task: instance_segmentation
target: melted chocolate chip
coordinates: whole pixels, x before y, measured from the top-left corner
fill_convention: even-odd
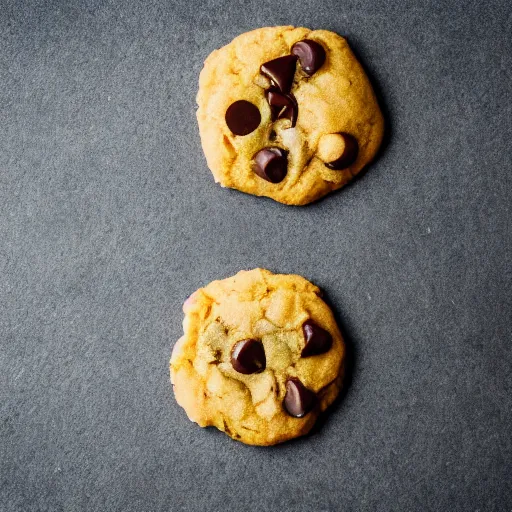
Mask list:
[[[253,171],[262,178],[272,183],[279,183],[284,179],[287,173],[287,153],[283,149],[276,147],[270,147],[260,150],[254,157]]]
[[[302,70],[309,76],[313,75],[324,63],[326,56],[325,51],[322,45],[313,40],[305,39],[294,44],[291,50],[292,54],[298,57]]]
[[[332,343],[332,337],[329,332],[319,326],[311,320],[307,320],[303,325],[303,332],[305,340],[305,345],[301,354],[302,357],[307,357],[324,353],[331,349]]]
[[[271,109],[272,117],[272,121],[280,119],[288,119],[291,123],[291,127],[295,127],[298,114],[298,105],[295,97],[291,94],[284,94],[274,90],[268,90],[266,93],[266,97]]]
[[[288,56],[281,57],[262,64],[260,68],[261,73],[268,77],[277,88],[282,92],[287,94],[290,90],[293,82],[296,66],[297,57],[293,55],[286,55]]]
[[[341,170],[346,168],[353,164],[357,158],[358,154],[358,144],[357,139],[351,135],[347,133],[340,133],[344,140],[345,146],[343,153],[339,158],[334,161],[324,164],[329,168],[335,170]]]
[[[238,135],[246,135],[252,132],[259,126],[261,119],[260,113],[257,107],[248,101],[244,100],[238,100],[230,105],[226,112],[225,117],[226,124],[233,134]]]
[[[238,342],[233,346],[231,354],[231,362],[234,369],[239,373],[246,374],[258,373],[264,370],[266,366],[266,359],[263,345],[260,341],[252,339],[247,339]]]
[[[300,418],[304,416],[313,409],[316,403],[316,394],[305,387],[299,379],[295,378],[289,378],[286,383],[286,392],[283,404],[287,413],[294,417]]]

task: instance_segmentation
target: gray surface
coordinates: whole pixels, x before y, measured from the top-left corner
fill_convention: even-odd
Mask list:
[[[512,8],[510,2],[418,2],[415,8],[391,1],[220,2],[160,2],[28,4],[3,0],[0,10],[0,511],[209,511],[512,510],[511,266]],[[294,208],[217,187],[205,165],[194,117],[197,77],[206,54],[239,33],[260,26],[287,23],[334,30],[347,36],[378,88],[389,125],[387,148],[365,176],[350,187],[308,208]],[[353,375],[349,390],[314,436],[272,449],[248,448],[213,430],[195,427],[173,400],[166,367],[173,342],[181,335],[181,302],[200,285],[257,266],[305,275],[327,291],[350,342]]]

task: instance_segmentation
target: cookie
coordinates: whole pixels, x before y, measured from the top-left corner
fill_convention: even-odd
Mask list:
[[[258,29],[238,36],[231,43],[211,53],[205,62],[199,81],[197,116],[202,144],[208,165],[215,178],[221,185],[259,196],[266,196],[285,204],[304,205],[344,186],[374,158],[382,140],[384,125],[383,118],[369,80],[344,38],[330,31],[282,26]]]
[[[278,275],[263,269],[243,271],[232,277],[211,283],[193,293],[184,304],[184,334],[174,346],[170,362],[171,380],[177,402],[184,408],[189,418],[203,427],[214,426],[238,441],[254,445],[272,445],[306,434],[313,426],[319,414],[334,401],[342,385],[344,353],[344,342],[331,311],[321,298],[320,289],[299,275]]]

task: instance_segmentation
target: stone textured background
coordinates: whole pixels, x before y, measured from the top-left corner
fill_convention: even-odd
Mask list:
[[[0,511],[385,511],[512,511],[512,274],[512,4],[505,0],[485,2],[440,1],[404,2],[391,0],[243,2],[234,0],[57,2],[1,0],[0,17]],[[372,79],[388,122],[387,142],[375,164],[353,185],[309,207],[295,208],[216,187],[203,158],[194,115],[198,74],[206,55],[242,32],[264,25],[290,24],[334,30],[347,37]],[[172,396],[167,367],[172,345],[181,333],[181,303],[192,291],[212,280],[258,265],[277,272],[302,274],[326,290],[348,339],[352,376],[344,396],[312,436],[271,449],[246,447],[211,429],[203,430],[190,423]]]

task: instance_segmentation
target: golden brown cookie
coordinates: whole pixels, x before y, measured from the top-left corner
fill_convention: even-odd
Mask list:
[[[177,401],[185,410],[189,418],[203,427],[214,426],[226,433],[234,439],[253,445],[272,445],[306,434],[313,426],[319,414],[333,402],[342,385],[344,353],[344,343],[331,311],[320,297],[320,289],[299,275],[277,275],[263,269],[249,271],[242,271],[232,277],[211,283],[192,294],[184,305],[184,334],[174,346],[170,364],[171,381]]]
[[[223,186],[260,196],[267,196],[285,204],[300,205],[309,203],[346,184],[373,159],[381,143],[384,127],[383,118],[369,80],[344,38],[330,31],[283,26],[257,29],[239,36],[226,46],[209,54],[200,75],[197,116],[204,153],[215,180]]]

